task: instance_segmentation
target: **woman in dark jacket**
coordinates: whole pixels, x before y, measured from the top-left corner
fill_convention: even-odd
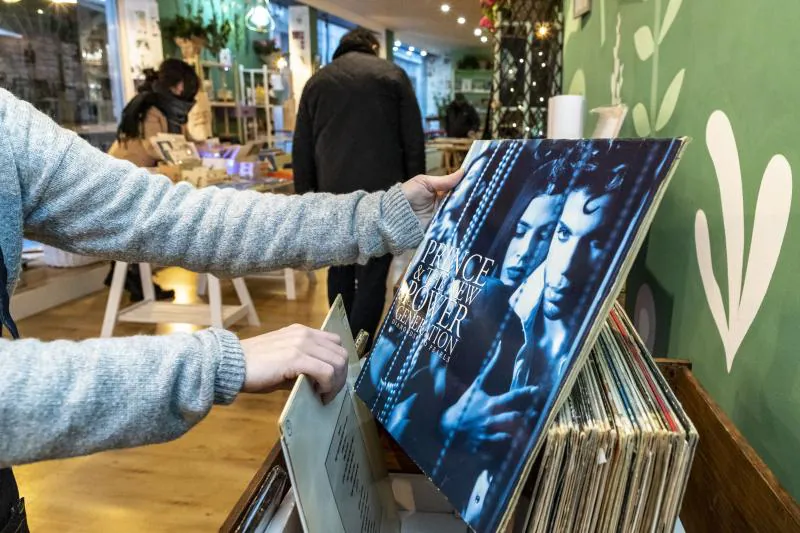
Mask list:
[[[150,168],[155,167],[162,159],[158,151],[151,143],[151,139],[161,133],[179,134],[186,135],[186,124],[200,86],[200,80],[192,66],[178,59],[166,59],[156,71],[147,71],[145,82],[139,89],[139,93],[124,109],[116,140],[108,152],[112,156],[129,161],[141,167]],[[125,289],[130,293],[131,301],[140,301],[144,298],[138,265],[133,264],[128,267]],[[174,291],[163,289],[155,284],[156,298],[160,300],[168,300],[174,298]],[[106,285],[110,286],[114,268],[113,264],[105,281]]]

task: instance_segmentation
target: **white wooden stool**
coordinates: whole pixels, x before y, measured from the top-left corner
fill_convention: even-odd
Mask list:
[[[127,275],[128,264],[124,262],[116,262],[100,337],[112,337],[116,322],[128,322],[158,324],[163,323],[183,323],[220,328],[224,328],[239,321],[246,316],[250,326],[259,326],[260,322],[244,280],[240,278],[233,279],[233,284],[241,305],[229,306],[222,305],[220,280],[211,274],[200,275],[198,281],[208,286],[209,304],[180,304],[156,301],[151,265],[147,263],[139,263],[144,300],[121,310],[120,305]]]
[[[293,301],[296,300],[296,284],[295,271],[289,267],[280,272],[260,274],[247,276],[248,278],[261,279],[283,280],[286,290],[287,300]],[[198,281],[198,295],[205,295],[206,287],[205,279],[201,278]],[[316,274],[313,270],[306,273],[310,283],[314,284],[317,280]]]

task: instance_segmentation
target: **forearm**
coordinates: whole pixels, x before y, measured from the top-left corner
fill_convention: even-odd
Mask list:
[[[148,262],[180,266],[196,272],[210,272],[222,277],[235,276],[290,267],[312,269],[335,264],[351,264],[389,253],[397,254],[417,245],[422,236],[422,228],[398,186],[386,193],[355,193],[339,196],[324,194],[293,196],[242,192],[212,188],[197,190],[187,184],[173,185],[165,178],[136,170],[135,175],[116,187],[82,191],[85,197],[68,206],[56,197],[48,201],[48,208],[28,216],[26,226],[37,240],[77,253],[133,262]],[[75,210],[80,205],[92,205],[91,209]],[[60,224],[52,224],[53,220],[65,221]]]
[[[0,467],[88,454],[103,450],[163,442],[179,437],[205,417],[213,403],[231,403],[244,382],[244,360],[238,340],[230,333],[219,330],[209,330],[192,335],[106,339],[80,342],[0,341],[0,357],[4,361],[0,381]]]
[[[25,229],[32,238],[77,253],[133,262],[151,262],[181,266],[191,270],[229,276],[288,267],[309,268],[366,261],[370,257],[399,253],[418,245],[422,237],[422,228],[399,188],[372,194],[285,196],[209,188],[197,190],[187,184],[173,185],[169,180],[99,152],[72,133],[61,129],[26,103],[0,98],[2,116],[0,142],[9,142],[19,170]],[[7,118],[11,112],[17,113],[14,119]]]

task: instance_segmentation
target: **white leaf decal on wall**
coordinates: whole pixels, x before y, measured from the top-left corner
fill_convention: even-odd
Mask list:
[[[679,11],[682,4],[682,0],[670,0],[668,5],[658,39],[659,44],[664,40]]]
[[[578,69],[574,74],[568,90],[567,94],[572,95],[579,95],[584,96],[586,93],[586,84],[585,75],[582,69]]]
[[[744,257],[744,208],[739,154],[730,122],[722,111],[714,111],[707,124],[706,143],[713,162],[720,189],[728,273],[728,312],[726,317],[721,291],[713,272],[710,236],[706,214],[698,209],[695,222],[695,239],[699,270],[712,317],[719,331],[725,352],[727,368],[729,373],[735,357],[763,302],[779,257],[790,215],[792,188],[792,172],[788,161],[781,155],[775,155],[770,161],[764,173],[758,195],[746,275],[743,271]]]
[[[673,80],[670,84],[663,98],[656,122],[655,130],[659,131],[664,128],[671,118],[675,109],[681,91],[685,73],[685,68],[678,72]]]
[[[645,106],[641,103],[637,103],[632,111],[632,114],[635,131],[639,137],[646,137],[650,135],[651,131],[649,118]]]
[[[652,31],[649,26],[642,26],[634,33],[634,41],[636,50],[639,58],[643,61],[648,60],[653,54],[655,47]]]

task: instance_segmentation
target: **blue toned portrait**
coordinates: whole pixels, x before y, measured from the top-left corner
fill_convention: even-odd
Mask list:
[[[643,231],[683,143],[679,140],[625,141],[598,140],[565,141],[532,140],[476,143],[465,163],[465,177],[443,202],[406,272],[355,389],[377,419],[444,494],[475,531],[494,531],[502,520],[542,438],[569,376],[575,372],[594,323],[610,300],[625,261]]]

